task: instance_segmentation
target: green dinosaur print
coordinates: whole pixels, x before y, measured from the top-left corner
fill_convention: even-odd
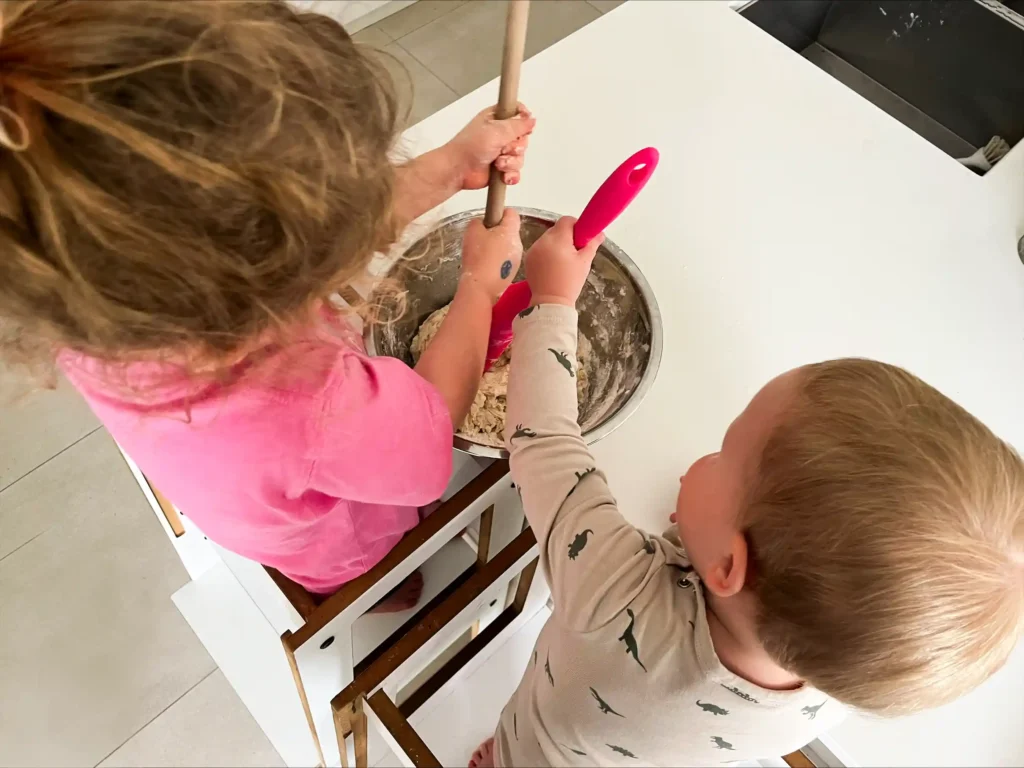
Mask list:
[[[647,671],[645,666],[639,658],[638,653],[638,646],[633,633],[633,629],[635,622],[635,617],[634,612],[628,608],[625,610],[629,617],[629,623],[624,632],[618,639],[625,644],[627,654],[631,655],[646,673]]]
[[[814,706],[807,706],[801,709],[801,713],[808,716],[808,720],[815,720],[817,713],[826,702],[824,700],[821,704]]]
[[[588,542],[588,536],[594,533],[591,529],[585,529],[575,535],[573,542],[568,547],[568,556],[570,560],[575,560],[579,554],[585,547]]]
[[[628,750],[624,748],[614,745],[610,744],[606,744],[610,749],[626,757],[633,759],[637,759],[635,755]]]
[[[745,701],[749,701],[752,703],[761,703],[756,698],[748,693],[744,693],[738,688],[731,687],[722,683],[718,683],[730,693],[734,693]]]
[[[590,468],[581,473],[575,471],[576,481],[567,494],[565,500],[567,501],[575,491],[583,480],[588,476],[596,472],[596,467]]]
[[[730,714],[727,710],[710,703],[704,703],[697,699],[696,703],[701,709],[716,716]]]
[[[529,438],[533,438],[537,437],[537,433],[528,428],[524,428],[522,424],[518,424],[513,434],[509,439],[510,445],[515,439],[524,437]]]
[[[517,723],[517,715],[514,711],[513,719],[514,729],[514,733],[516,740],[518,740]]]
[[[742,699],[755,704],[759,703],[757,699],[740,690],[736,687],[732,687],[721,684],[720,685],[724,688]]]
[[[544,667],[547,677],[551,686],[554,687],[554,682],[550,666],[550,657],[548,653]]]
[[[721,750],[735,751],[732,744],[717,736],[713,736],[715,737],[711,737],[711,741],[714,746]]]
[[[518,318],[524,318],[528,316],[537,309],[537,305],[527,307],[527,308],[518,313]]]
[[[640,533],[643,543],[641,550],[637,550],[637,554],[642,551],[649,555],[654,555],[656,552],[654,542],[643,533],[638,531]]]
[[[573,378],[575,378],[575,373],[573,370],[572,364],[567,354],[563,352],[550,348],[548,349],[555,357],[558,362],[569,374]]]
[[[573,748],[566,745],[564,743],[558,742],[560,746],[570,751],[579,756],[586,756],[587,753]]]
[[[593,697],[597,701],[600,711],[604,714],[612,714],[623,718],[625,717],[613,709],[603,700],[593,687],[590,687],[589,689]]]

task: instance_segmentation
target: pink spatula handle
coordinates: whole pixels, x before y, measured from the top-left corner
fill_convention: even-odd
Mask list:
[[[574,226],[573,232],[575,248],[579,251],[615,220],[628,206],[647,183],[658,164],[659,154],[656,149],[649,147],[634,154],[619,166],[606,180],[592,197]],[[513,337],[512,323],[517,315],[530,305],[532,294],[526,281],[520,281],[509,286],[493,308],[485,370],[489,369],[511,343]]]
[[[520,312],[528,307],[532,298],[531,290],[526,280],[509,285],[492,309],[491,328],[485,366],[485,370],[489,370],[492,365],[504,352],[511,343],[513,337],[512,324],[515,318]]]
[[[592,197],[573,227],[574,245],[578,251],[586,246],[592,239],[602,232],[621,214],[644,187],[656,168],[659,160],[659,152],[651,146],[637,152],[620,165],[606,180]]]

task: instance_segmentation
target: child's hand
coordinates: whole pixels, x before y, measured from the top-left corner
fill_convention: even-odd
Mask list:
[[[459,284],[470,284],[484,289],[492,303],[496,302],[515,276],[521,263],[523,249],[519,231],[520,219],[518,212],[511,208],[507,208],[500,223],[491,229],[485,228],[481,219],[471,221],[464,235],[462,250],[462,276]]]
[[[577,251],[573,243],[573,228],[577,219],[571,217],[563,217],[530,248],[526,256],[526,274],[533,296],[533,304],[555,303],[574,306],[585,283],[597,250],[604,240],[603,233],[597,236],[581,250]]]
[[[520,104],[518,115],[506,120],[496,120],[493,106],[481,112],[444,147],[450,155],[452,164],[459,170],[463,189],[480,189],[488,185],[489,169],[492,162],[503,172],[505,184],[513,185],[519,182],[530,134],[534,128],[536,120],[524,105]]]

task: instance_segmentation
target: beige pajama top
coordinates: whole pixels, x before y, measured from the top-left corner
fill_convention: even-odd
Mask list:
[[[702,585],[675,536],[652,535],[633,527],[620,513],[603,475],[580,436],[575,382],[577,313],[569,307],[541,304],[517,318],[509,385],[506,439],[510,449],[512,474],[540,547],[541,568],[550,585],[555,609],[540,635],[520,685],[502,713],[496,732],[496,759],[501,766],[666,765],[710,765],[785,754],[802,747],[842,716],[842,706],[810,687],[784,692],[764,689],[728,671],[717,658],[709,632]]]

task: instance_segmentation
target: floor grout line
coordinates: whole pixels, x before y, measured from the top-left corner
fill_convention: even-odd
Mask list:
[[[0,488],[0,493],[2,493],[44,466],[48,463],[96,432],[102,429],[102,425],[98,425],[41,463],[22,475]]]
[[[399,41],[395,40],[392,44],[396,45],[411,58],[419,64],[458,99],[462,97],[458,92],[426,64],[415,56],[414,54],[402,45]]]
[[[8,553],[0,557],[0,563],[17,552],[18,551],[31,543],[51,529],[47,528],[33,536],[28,540],[24,542]]]
[[[392,39],[391,43],[396,45],[414,60],[422,66],[433,76],[450,90],[459,99],[473,92],[476,88],[471,89],[465,93],[461,92],[438,73],[431,69],[429,65],[417,57],[412,51],[402,44],[402,40],[422,29],[443,19],[466,3],[462,3],[424,25],[397,38]],[[602,10],[588,0],[584,0],[584,4],[597,12],[598,16],[586,22],[580,26],[549,44],[549,48],[605,15],[606,11]],[[524,57],[524,63],[534,56],[543,51],[538,51],[533,54]],[[493,77],[488,79],[485,83],[496,77],[500,76],[500,69],[494,73]]]
[[[130,735],[123,742],[100,759],[92,768],[96,768],[115,753],[132,739],[156,720],[203,682],[220,669],[216,664],[213,669],[171,702],[152,718]]]
[[[417,57],[409,50],[403,46],[397,39],[394,44],[399,46],[405,53],[422,66],[434,77],[440,82],[459,99],[467,94],[462,94],[437,73],[432,70],[429,66]]]
[[[419,26],[406,32],[399,37],[394,37],[385,32],[391,38],[393,42],[397,42],[401,39],[410,35],[444,18],[469,2],[473,2],[473,0],[465,0],[464,2],[458,3],[451,3],[451,7],[442,14]],[[379,24],[386,20],[386,18],[376,23]],[[402,11],[397,12],[401,13]]]
[[[374,30],[380,34],[390,43],[395,41],[395,38],[389,33],[383,29],[382,23],[389,17],[384,18],[360,30],[354,34],[359,34],[370,30]]]
[[[428,26],[445,18],[452,13],[473,0],[467,0],[467,2],[457,4],[440,16],[415,29],[410,31],[392,41],[427,70],[433,76],[454,94],[457,100],[465,95],[461,93],[437,73],[432,70],[428,65],[417,57],[407,48],[401,44],[401,40]]]

